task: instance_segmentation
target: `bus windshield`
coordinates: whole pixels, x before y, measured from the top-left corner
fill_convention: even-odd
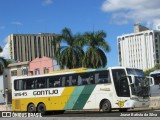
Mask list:
[[[126,69],[128,74],[131,75],[144,76],[145,76],[143,70],[137,69],[135,69],[131,68],[133,69],[127,68]]]
[[[148,97],[149,95],[150,88],[150,84],[148,78],[139,76],[135,76],[135,82],[133,86],[132,84],[132,94],[135,95],[142,97]]]

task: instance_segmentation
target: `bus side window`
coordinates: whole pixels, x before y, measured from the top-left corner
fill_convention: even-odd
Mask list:
[[[49,88],[55,87],[54,86],[54,82],[52,78],[50,78],[49,81]]]
[[[24,81],[26,80],[15,80],[14,83],[14,89],[17,90],[24,90]]]
[[[37,88],[46,88],[47,85],[47,81],[46,83],[45,78],[41,77],[43,78],[38,78],[37,81]]]
[[[61,80],[62,84],[62,87],[66,86],[65,85],[65,77],[62,77],[62,82]]]
[[[65,82],[65,86],[69,86],[69,79],[66,79]]]
[[[54,87],[61,87],[62,85],[61,86],[62,81],[61,83],[62,79],[61,76],[55,76],[54,79],[55,77],[54,82]]]
[[[35,86],[34,79],[27,79],[25,82],[25,87],[27,90],[30,89],[35,89]]]
[[[96,82],[99,83],[110,83],[111,82],[109,72],[110,71],[106,70],[104,71],[99,71],[96,75],[96,80],[97,78]]]
[[[61,85],[61,77],[59,76],[52,76],[51,78],[50,76],[49,82],[49,86],[50,88],[55,87],[60,87]]]
[[[18,90],[18,80],[15,80],[14,83],[14,89],[17,90]]]
[[[76,75],[72,75],[71,80],[71,85],[73,86],[77,85],[78,81],[77,77],[79,76]]]
[[[82,81],[82,85],[86,85],[90,84],[90,80],[89,75],[88,73],[85,73],[81,75]]]
[[[79,74],[78,77],[78,83],[76,84],[81,85],[82,85],[82,78]]]
[[[95,80],[94,76],[95,78],[94,74],[90,74],[89,80],[90,82],[90,84],[95,84]]]
[[[109,82],[108,71],[104,71],[99,73],[100,83],[108,83]]]

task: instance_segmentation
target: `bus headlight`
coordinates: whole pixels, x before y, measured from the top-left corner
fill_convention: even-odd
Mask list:
[[[139,101],[140,100],[136,97],[132,97],[131,100]]]

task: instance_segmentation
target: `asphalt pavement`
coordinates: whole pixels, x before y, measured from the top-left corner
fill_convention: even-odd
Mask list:
[[[151,97],[156,97],[160,96],[160,86],[159,85],[155,85],[151,87]]]

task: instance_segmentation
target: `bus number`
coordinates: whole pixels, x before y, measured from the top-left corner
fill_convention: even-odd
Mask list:
[[[15,93],[15,96],[27,96],[27,92],[18,92],[20,93]]]

